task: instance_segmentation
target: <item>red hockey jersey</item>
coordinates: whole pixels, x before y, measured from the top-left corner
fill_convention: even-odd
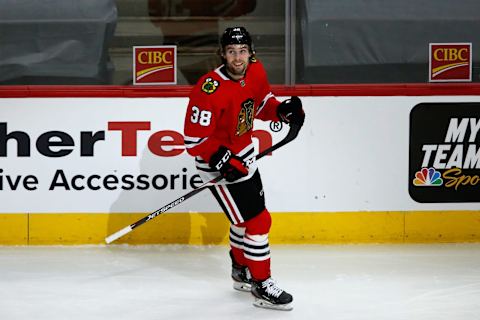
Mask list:
[[[185,119],[184,132],[186,150],[191,155],[196,157],[196,165],[201,174],[203,179],[212,179],[219,174],[207,166],[211,156],[222,144],[249,164],[249,176],[236,181],[237,182],[248,179],[256,169],[254,146],[252,138],[254,119],[279,121],[276,110],[280,102],[272,94],[265,70],[257,59],[249,63],[244,77],[237,81],[228,77],[224,64],[203,76],[193,88],[190,97]]]

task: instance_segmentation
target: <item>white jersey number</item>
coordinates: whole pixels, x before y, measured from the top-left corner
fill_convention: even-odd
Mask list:
[[[192,123],[198,123],[202,126],[209,126],[211,121],[212,114],[210,111],[206,110],[201,110],[196,106],[192,106],[192,114],[190,119]]]

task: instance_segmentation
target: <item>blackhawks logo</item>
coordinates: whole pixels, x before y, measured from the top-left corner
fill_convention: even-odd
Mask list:
[[[242,107],[239,113],[238,118],[237,128],[236,135],[240,136],[244,134],[253,128],[254,112],[254,103],[253,99],[249,99],[242,103]]]
[[[211,93],[215,92],[219,85],[219,82],[210,78],[206,78],[204,83],[202,85],[202,91],[208,94],[213,94]]]

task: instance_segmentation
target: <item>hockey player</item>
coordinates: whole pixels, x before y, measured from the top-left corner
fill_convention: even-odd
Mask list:
[[[235,290],[250,291],[255,298],[254,306],[285,310],[291,310],[293,299],[291,295],[279,287],[271,277],[268,235],[271,224],[271,216],[265,206],[264,194],[261,178],[255,162],[254,146],[252,136],[254,119],[278,121],[303,125],[305,115],[299,97],[293,97],[283,102],[278,101],[271,92],[266,73],[262,65],[255,57],[255,52],[251,37],[244,27],[234,27],[225,29],[220,41],[220,54],[223,64],[201,78],[191,92],[185,120],[184,134],[186,148],[189,154],[195,157],[196,166],[204,181],[209,181],[221,174],[224,178],[210,189],[231,223],[230,232],[230,254],[232,261],[232,275]]]

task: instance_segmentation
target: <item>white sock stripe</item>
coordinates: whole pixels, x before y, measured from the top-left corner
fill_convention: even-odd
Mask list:
[[[265,242],[263,241],[268,240],[268,234],[256,234],[254,235],[250,234],[246,234],[246,237],[251,240],[257,242]]]
[[[270,249],[269,247],[258,249],[256,249],[244,247],[244,252],[245,254],[249,253],[254,254],[263,254],[270,253]]]
[[[244,242],[243,237],[240,237],[231,233],[230,234],[230,238],[232,241],[232,239],[238,242],[243,244]]]
[[[230,228],[230,232],[235,234],[235,235],[243,237],[245,234],[246,228],[244,227],[238,227],[234,225],[231,225]]]
[[[256,241],[254,241],[248,238],[249,237],[244,237],[244,243],[250,246],[251,247],[261,247],[269,244],[268,238],[265,240],[260,242]]]
[[[268,244],[261,246],[252,246],[244,242],[243,244],[244,248],[245,251],[256,252],[268,251],[270,248]]]
[[[243,246],[233,242],[230,242],[230,246],[233,247],[243,250],[244,247]]]

